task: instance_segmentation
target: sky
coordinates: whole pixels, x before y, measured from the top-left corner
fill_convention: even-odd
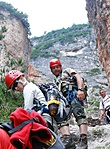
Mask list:
[[[28,16],[28,21],[30,25],[30,30],[32,34],[32,38],[34,36],[40,37],[39,36],[45,35],[44,34],[45,31],[47,33],[52,31],[53,30],[57,30],[59,29],[71,27],[74,24],[79,24],[88,23],[87,12],[85,8],[86,6],[86,0],[0,0],[10,4],[19,11],[27,14]]]

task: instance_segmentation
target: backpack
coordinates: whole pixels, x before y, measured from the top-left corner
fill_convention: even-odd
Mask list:
[[[62,99],[65,103],[67,106],[67,101],[60,91],[59,90],[56,84],[51,82],[47,82],[49,83],[41,84],[37,84],[37,85],[42,92],[47,102],[48,100],[48,91],[52,90],[53,88],[57,90],[58,91],[58,95],[60,99]]]
[[[18,149],[28,149],[26,148],[34,149],[38,148],[39,149],[59,149],[65,149],[65,148],[61,141],[55,133],[51,130],[46,127],[45,119],[44,121],[43,119],[40,114],[39,114],[33,110],[25,110],[21,108],[17,108],[14,112],[11,113],[10,118],[11,122],[1,124],[0,127],[0,129],[2,129],[6,131],[9,134],[10,138],[10,142]],[[0,139],[4,139],[5,138],[0,138]],[[25,138],[24,136],[25,134]]]

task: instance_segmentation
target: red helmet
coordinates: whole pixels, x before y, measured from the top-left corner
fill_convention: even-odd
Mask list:
[[[50,62],[50,68],[51,68],[56,65],[61,65],[61,64],[60,60],[56,59],[52,59]]]
[[[17,70],[11,70],[5,77],[5,83],[8,88],[9,89],[10,89],[12,84],[13,84],[15,80],[21,76],[25,76],[23,75],[25,74]]]

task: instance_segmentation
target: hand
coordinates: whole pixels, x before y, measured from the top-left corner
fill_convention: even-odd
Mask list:
[[[84,100],[85,99],[85,95],[84,91],[78,90],[77,93],[77,98],[80,100]]]
[[[100,118],[101,120],[105,118],[103,117],[106,115],[103,114],[102,113]]]

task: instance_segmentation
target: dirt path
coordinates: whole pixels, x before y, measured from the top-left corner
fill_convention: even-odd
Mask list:
[[[88,129],[88,149],[110,149],[110,124],[106,124],[108,125],[100,125],[102,126],[96,125],[95,127],[89,126]],[[72,134],[76,136],[76,140],[78,139],[79,135],[79,126],[78,128],[77,124],[73,124],[75,125],[70,125],[70,129]]]

